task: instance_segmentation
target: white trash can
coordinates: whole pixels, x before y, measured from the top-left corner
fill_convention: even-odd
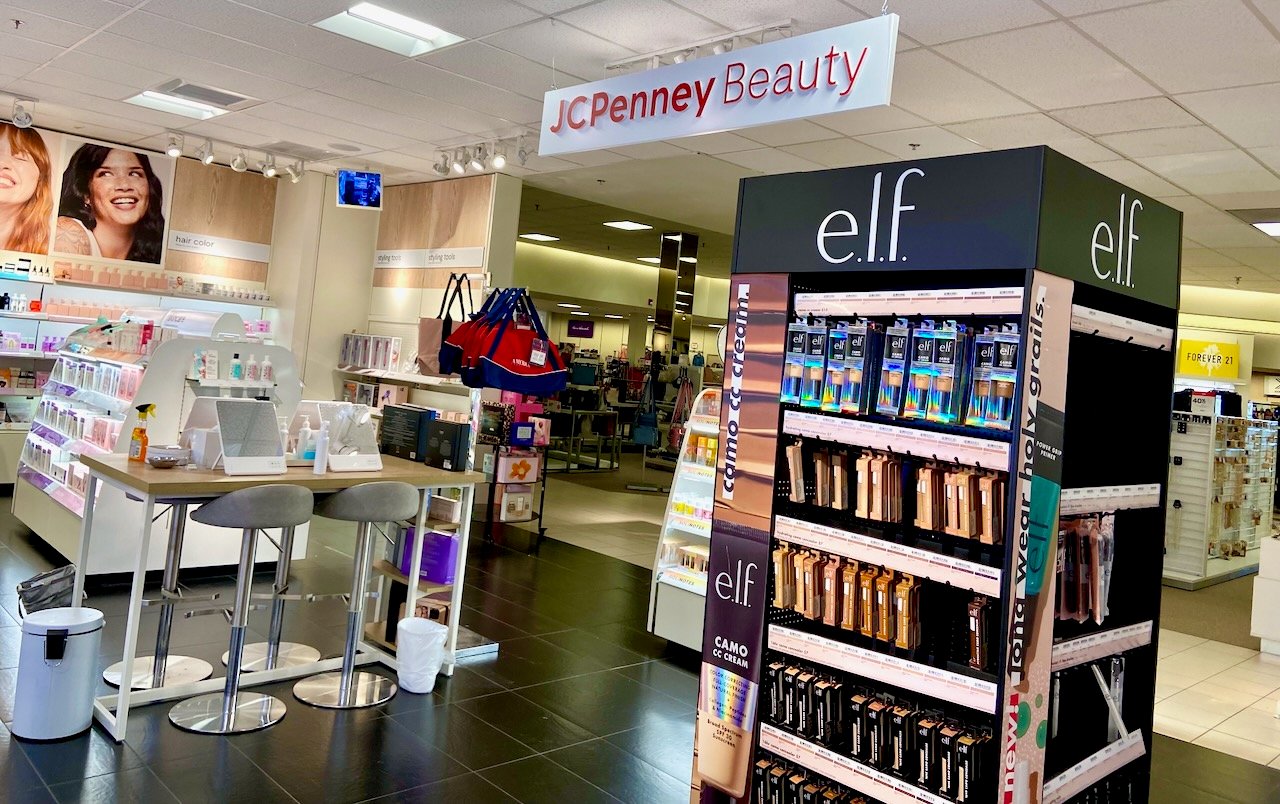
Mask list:
[[[446,658],[446,642],[449,629],[440,623],[423,618],[411,617],[398,621],[396,635],[398,678],[399,687],[407,692],[420,694],[433,692],[437,675]]]
[[[92,723],[93,703],[99,674],[98,659],[104,618],[102,612],[91,608],[59,607],[32,612],[24,618],[11,731],[17,737],[32,740],[55,740],[74,736],[88,729]]]

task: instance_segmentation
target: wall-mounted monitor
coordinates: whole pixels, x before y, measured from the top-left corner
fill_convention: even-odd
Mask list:
[[[382,193],[382,177],[380,173],[345,170],[339,170],[337,174],[337,203],[339,207],[345,207],[380,210]]]

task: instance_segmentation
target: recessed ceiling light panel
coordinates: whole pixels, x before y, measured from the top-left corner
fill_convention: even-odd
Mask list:
[[[464,37],[448,32],[417,19],[368,2],[361,2],[340,13],[314,23],[314,26],[364,43],[408,57],[414,57],[464,41]]]
[[[578,316],[589,316],[590,314],[589,312],[577,310],[573,310],[570,314]]]
[[[561,238],[540,233],[526,233],[524,234],[520,234],[519,237],[525,239],[533,241],[544,242],[558,241]]]
[[[1252,225],[1264,233],[1273,237],[1280,237],[1280,221],[1275,222],[1257,222]]]
[[[651,264],[660,264],[661,260],[657,257],[642,257],[637,259],[639,261]]]
[[[629,231],[647,230],[654,228],[650,225],[626,220],[620,221],[610,221],[603,224],[608,227]]]
[[[224,114],[227,110],[212,105],[151,90],[147,90],[126,100],[126,102],[139,106],[199,120],[205,120]]]
[[[577,304],[573,303],[558,303],[557,306],[568,309],[579,309],[581,306]]]
[[[619,320],[624,318],[624,316],[615,314],[605,314],[603,318],[610,319]]]

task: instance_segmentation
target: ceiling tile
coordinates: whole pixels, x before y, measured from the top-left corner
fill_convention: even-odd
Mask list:
[[[95,55],[82,48],[77,48],[63,54],[53,61],[50,66],[71,73],[88,76],[104,76],[119,84],[139,88],[149,88],[169,80],[172,76],[144,66],[140,66],[118,59],[113,59]]]
[[[1089,167],[1141,192],[1154,197],[1185,195],[1185,191],[1176,187],[1142,167],[1128,160],[1113,161],[1093,163]]]
[[[738,152],[720,155],[716,158],[766,174],[773,174],[815,170],[821,168],[819,164],[783,151],[771,148],[760,148],[755,150]]]
[[[436,143],[457,138],[463,132],[441,125],[439,121],[433,122],[398,114],[392,114],[371,105],[364,104],[334,95],[312,90],[291,97],[281,102],[286,106],[349,121],[363,121],[372,128],[423,142]]]
[[[912,128],[927,125],[930,121],[895,106],[881,106],[826,115],[816,120],[822,126],[844,135],[851,136]]]
[[[9,0],[4,4],[6,10],[32,12],[59,20],[93,28],[99,28],[122,14],[129,12],[134,3],[120,4],[106,0]],[[23,14],[11,15],[27,20]]]
[[[1089,41],[1065,22],[1054,23],[992,35],[938,47],[938,52],[957,61],[1016,95],[1042,108],[1058,108],[1157,95],[1157,90],[1126,66]]]
[[[690,152],[684,148],[667,142],[650,142],[618,147],[611,150],[636,160],[658,159],[681,156],[689,156]]]
[[[41,66],[42,62],[36,62],[26,61],[19,59],[6,57],[0,60],[0,75],[11,77],[18,77],[26,74]]]
[[[1221,253],[1243,264],[1257,269],[1270,270],[1280,269],[1280,244],[1267,247],[1245,248],[1224,248]]]
[[[558,19],[582,30],[642,53],[728,33],[731,29],[698,16],[663,0],[603,0],[594,4],[560,14]]]
[[[1179,195],[1177,196],[1165,196],[1160,199],[1163,203],[1184,213],[1185,219],[1190,220],[1194,219],[1209,220],[1215,223],[1229,222],[1229,217],[1224,218],[1227,214],[1211,204],[1195,196],[1187,195]]]
[[[688,137],[670,141],[673,145],[692,152],[714,155],[724,153],[754,149],[759,147],[759,143],[734,133],[728,132],[711,133]]]
[[[896,57],[894,81],[894,104],[937,123],[949,123],[1030,112],[1034,111],[1031,107],[1001,89],[927,50],[922,49],[901,54]]]
[[[1253,0],[1254,5],[1274,27],[1280,28],[1280,0]]]
[[[9,44],[17,40],[25,40],[68,48],[93,33],[95,29],[41,13],[35,13],[6,5],[0,5],[0,17],[4,22],[4,28],[7,32],[2,40]],[[13,20],[21,20],[21,26],[15,29]],[[3,51],[7,56],[8,46]],[[117,10],[125,10],[117,6]]]
[[[1243,85],[1280,74],[1280,43],[1239,0],[1170,0],[1163,2],[1127,8],[1077,19],[1075,24],[1166,91],[1176,93]]]
[[[1280,146],[1280,82],[1261,85],[1182,95],[1175,98],[1178,102],[1243,147]]]
[[[937,126],[865,135],[857,138],[862,142],[901,159],[923,158],[977,152],[985,148]],[[919,147],[912,148],[912,143]]]
[[[1083,137],[1076,137],[1067,139],[1057,140],[1049,144],[1053,149],[1077,161],[1087,164],[1118,159],[1119,155],[1091,139]]]
[[[1168,128],[1120,133],[1100,136],[1098,141],[1130,158],[1204,152],[1235,149],[1232,143],[1208,127],[1199,125],[1180,128]]]
[[[5,32],[0,32],[0,53],[4,53],[4,58],[11,57],[30,62],[43,63],[52,59],[63,52],[64,48],[60,46],[38,41],[21,36]]]
[[[1185,222],[1184,227],[1187,234],[1205,246],[1218,250],[1240,247],[1265,247],[1271,244],[1271,238],[1249,225],[1240,221],[1224,225],[1207,225],[1194,222]]]
[[[545,93],[553,88],[553,74],[550,67],[481,42],[467,42],[422,56],[418,60],[460,76],[519,94],[541,103]],[[581,83],[584,79],[558,71],[554,77],[556,83],[562,86]]]
[[[935,0],[893,0],[890,11],[902,15],[901,28],[902,33],[926,45],[997,32],[1050,20],[1052,16],[1035,3],[1025,2],[1010,3],[1006,0],[971,0],[940,3]],[[851,0],[851,4],[872,15],[879,15],[881,8],[881,0]]]
[[[1087,134],[1094,135],[1168,127],[1195,125],[1198,120],[1167,97],[1154,97],[1061,109],[1049,112],[1054,118]]]
[[[1194,194],[1271,191],[1280,189],[1280,179],[1265,169],[1242,150],[1225,150],[1204,153],[1146,157],[1136,160],[1144,166],[1178,184]]]
[[[947,130],[972,140],[990,149],[1012,148],[1051,143],[1058,140],[1079,138],[1075,132],[1043,114],[1033,113],[959,123],[947,126]]]
[[[636,54],[635,52],[619,45],[560,22],[549,19],[542,19],[486,38],[486,43],[545,65],[554,65],[559,69],[589,81],[606,77],[605,64]]]
[[[407,138],[370,128],[361,121],[339,119],[332,116],[275,104],[257,107],[250,111],[238,114],[232,125],[287,140],[293,140],[298,133],[312,133],[325,136],[326,142],[338,139],[361,144],[372,150],[392,150],[411,142]]]
[[[775,147],[829,139],[832,137],[832,131],[807,120],[796,120],[742,130],[742,136],[761,144]]]
[[[545,15],[557,14],[563,11],[597,1],[595,0],[517,0],[520,4]]]
[[[461,77],[424,63],[410,60],[402,62],[392,68],[369,73],[365,77],[435,99],[514,123],[524,123],[540,120],[542,112],[541,102],[506,90]]]
[[[478,38],[534,18],[539,13],[509,0],[431,0],[430,4],[418,0],[379,0],[377,4],[467,38]],[[353,4],[350,0],[236,0],[253,7],[300,22],[310,24],[343,11]]]
[[[1211,267],[1221,267],[1239,266],[1239,262],[1214,250],[1201,248],[1182,248],[1182,265],[1184,269],[1190,268],[1195,269]]]
[[[793,32],[798,34],[834,27],[867,18],[867,15],[836,0],[806,0],[802,3],[791,3],[784,7],[774,0],[672,0],[675,4],[709,19],[729,30],[740,30],[773,23],[789,18],[793,21]]]
[[[894,156],[848,137],[787,146],[781,149],[800,158],[831,168],[875,164],[894,161]]]
[[[1063,15],[1072,16],[1114,9],[1146,2],[1150,0],[1043,0],[1050,6]]]
[[[1218,193],[1208,193],[1202,195],[1205,201],[1225,210],[1240,209],[1280,208],[1280,190],[1270,191]]]
[[[1274,147],[1256,148],[1248,150],[1251,154],[1275,171],[1280,172],[1280,146],[1272,146]]]
[[[594,150],[562,155],[558,158],[564,161],[578,166],[595,167],[628,160],[627,156],[608,150]]]
[[[472,111],[468,108],[425,97],[404,89],[361,77],[357,77],[325,87],[325,92],[375,107],[384,111],[433,122],[448,121],[448,127],[469,133],[487,136],[492,134],[496,129],[508,127],[501,121],[491,116]]]

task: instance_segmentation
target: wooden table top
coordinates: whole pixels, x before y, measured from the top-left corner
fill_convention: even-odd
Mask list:
[[[185,467],[158,469],[144,463],[130,462],[125,454],[96,455],[80,455],[80,462],[97,474],[141,493],[161,497],[215,497],[241,489],[268,484],[296,484],[315,491],[335,491],[374,481],[401,481],[419,488],[471,485],[487,482],[482,473],[449,471],[386,455],[382,456],[383,469],[379,471],[349,472],[328,472],[317,476],[311,467],[288,467],[285,474],[229,476],[221,469],[189,469]]]

